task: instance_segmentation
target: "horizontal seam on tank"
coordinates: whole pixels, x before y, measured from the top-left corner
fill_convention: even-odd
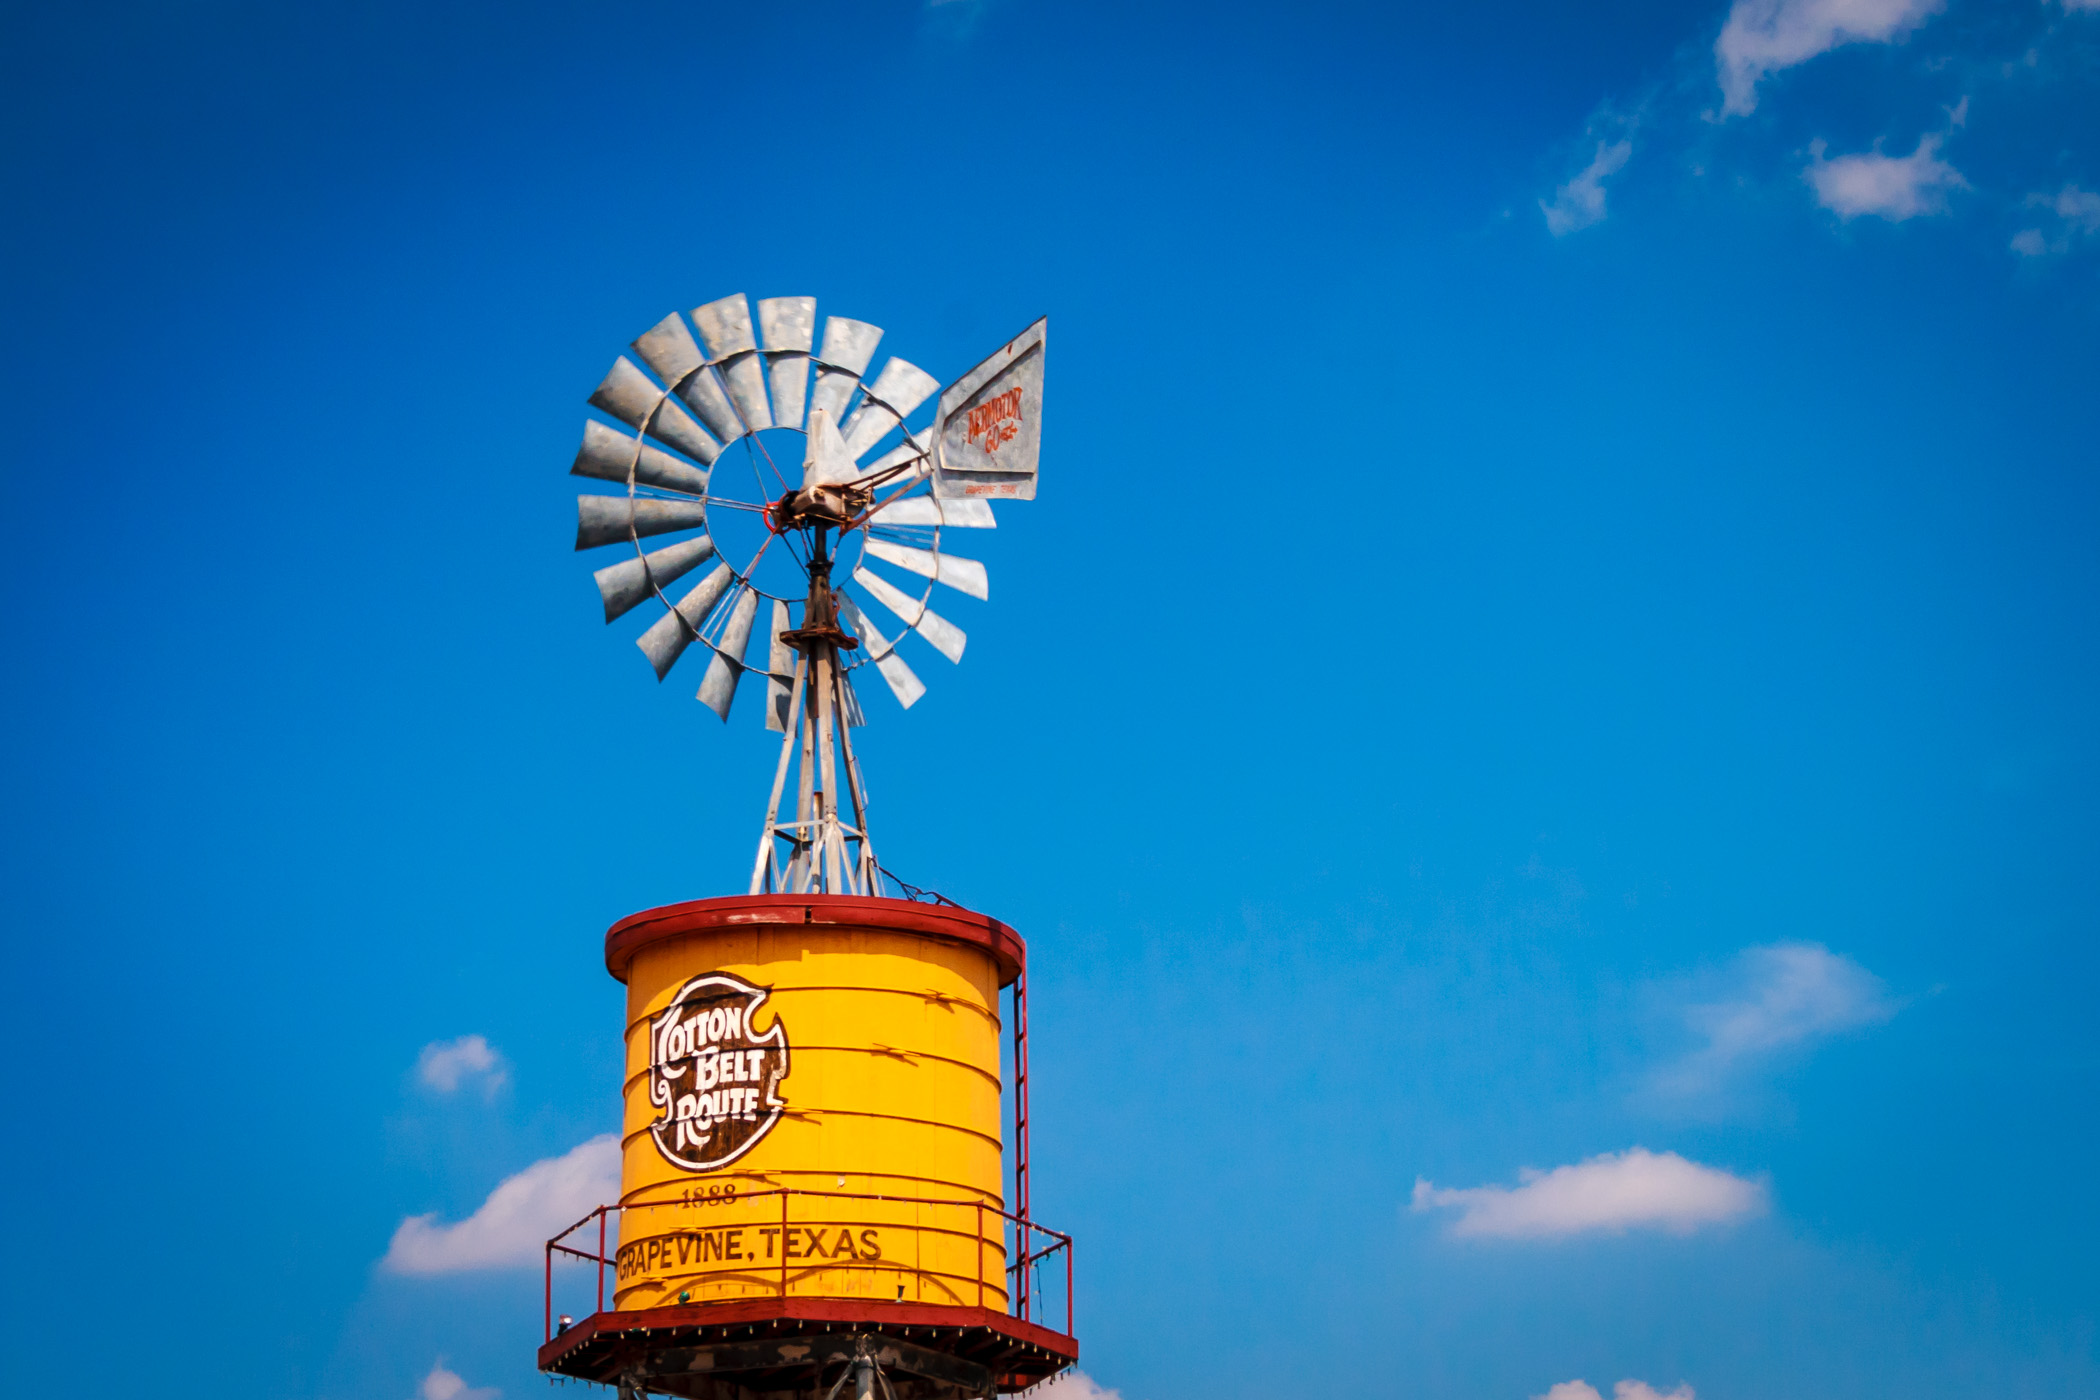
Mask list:
[[[625,1301],[638,1290],[661,1289],[665,1294],[708,1277],[727,1283],[734,1282],[759,1290],[754,1294],[693,1301],[685,1306],[703,1307],[747,1301],[750,1296],[778,1298],[780,1285],[777,1262],[766,1273],[763,1259],[760,1270],[708,1276],[688,1274],[659,1274],[614,1287],[615,1305],[624,1307]],[[905,1301],[925,1306],[977,1306],[971,1295],[976,1292],[980,1281],[965,1275],[909,1267],[886,1271],[901,1276],[918,1278],[930,1285],[920,1296]],[[897,1300],[870,1294],[840,1294],[825,1292],[795,1292],[797,1284],[808,1286],[812,1276],[826,1271],[830,1266],[805,1269],[790,1268],[789,1302],[841,1301],[846,1302],[893,1302]],[[1004,1308],[1009,1302],[1008,1284],[982,1279],[983,1306]],[[888,1261],[878,1261],[861,1267],[875,1271]]]
[[[626,1028],[624,1043],[631,1048],[638,1037],[647,1045],[651,1036],[651,1029],[647,1023],[655,1017],[646,1017],[639,1021],[630,1022]],[[779,1019],[776,1014],[774,1024],[759,1033],[761,1038],[770,1036],[779,1026]],[[774,1048],[785,1048],[791,1053],[802,1048],[801,1042],[791,1039],[787,1046]],[[1004,1045],[1003,1035],[995,1034],[991,1042],[992,1046],[999,1047]],[[725,1047],[729,1049],[744,1048],[769,1049],[762,1041],[749,1047]],[[848,1047],[828,1047],[833,1048],[852,1048]]]
[[[875,1119],[888,1122],[910,1123],[933,1129],[953,1131],[989,1142],[1003,1152],[1003,1139],[963,1125],[915,1118],[906,1115],[874,1113],[842,1108],[797,1108],[791,1105],[781,1113],[783,1117],[798,1115],[807,1118],[823,1116],[850,1116]],[[622,1132],[622,1146],[652,1131],[656,1120],[632,1133]]]
[[[1003,1056],[994,1067],[935,1050],[915,1049],[894,1045],[812,1043],[776,1047],[758,1046],[760,1050],[777,1050],[789,1059],[789,1074],[781,1076],[783,1083],[792,1076],[795,1058],[806,1053],[840,1053],[873,1056],[886,1059],[925,1060],[962,1069],[985,1078],[1003,1090],[1006,1067]],[[622,1086],[623,1092],[646,1080],[657,1067],[653,1061],[645,1061],[637,1067],[631,1061],[623,1070]],[[674,1063],[680,1060],[699,1060],[701,1055],[675,1057]],[[757,1082],[750,1080],[720,1081],[720,1083]]]
[[[920,1266],[886,1256],[880,1259],[833,1263],[805,1264],[794,1258],[788,1260],[790,1279],[798,1272],[805,1274],[837,1269],[860,1269],[872,1272],[884,1270],[963,1280],[975,1284],[976,1278],[952,1270]],[[699,1277],[710,1274],[717,1276],[758,1274],[777,1286],[782,1261],[777,1257],[720,1261],[735,1267],[715,1270],[698,1270],[681,1273],[656,1273],[632,1278],[621,1287],[630,1288],[660,1285],[667,1279]],[[976,1237],[982,1245],[990,1246],[997,1243],[991,1236]],[[986,1288],[1005,1287],[986,1278]],[[964,1234],[958,1238],[968,1243],[974,1237]],[[1000,1256],[1003,1262],[1008,1252],[1000,1245]],[[998,1271],[1003,1276],[1011,1266],[1005,1266]],[[768,1227],[778,1233],[779,1226]]]
[[[792,993],[813,992],[875,993],[902,996],[945,1006],[961,1007],[975,1012],[1003,1030],[1003,1019],[994,1008],[985,1004],[943,994],[899,988],[822,984],[781,986],[766,988],[768,995],[767,1005],[771,1005],[771,998]],[[645,1012],[640,1020],[630,1019],[629,1028],[660,1015],[663,1008],[653,1012]]]
[[[806,1230],[813,1228],[882,1229],[911,1231],[916,1234],[927,1233],[988,1245],[997,1242],[1003,1258],[1006,1251],[1002,1235],[979,1234],[969,1230],[929,1224],[858,1219],[788,1220],[788,1227]],[[648,1240],[718,1229],[781,1230],[778,1222],[750,1221],[698,1227],[686,1226],[656,1231],[621,1240],[615,1252],[615,1258]]]
[[[734,1174],[765,1181],[794,1176],[836,1177],[850,1175],[866,1180],[927,1183],[946,1189],[983,1194],[988,1198],[984,1204],[1004,1209],[1004,1193],[938,1177],[914,1176],[896,1172],[807,1168],[777,1168],[768,1172],[759,1172],[754,1169],[731,1168],[707,1175],[711,1180]],[[623,1190],[619,1203],[621,1209],[687,1204],[702,1209],[700,1203],[673,1201],[648,1202],[628,1200],[632,1193],[662,1188],[669,1189],[680,1186],[676,1179],[632,1188],[632,1192]],[[753,1195],[762,1195],[782,1188],[777,1184],[763,1187]]]
[[[981,1281],[988,1301],[995,1293],[1003,1296],[1008,1289],[1005,1283],[944,1270],[907,1265],[893,1265],[886,1259],[853,1265],[837,1264],[802,1265],[789,1260],[789,1284],[791,1291],[798,1280],[805,1282],[813,1275],[835,1269],[856,1268],[870,1272],[889,1272],[933,1280],[949,1280],[973,1291]],[[615,1299],[637,1289],[674,1287],[681,1283],[707,1279],[761,1282],[778,1297],[780,1262],[760,1260],[757,1269],[708,1270],[655,1273],[615,1286]],[[804,1297],[825,1297],[834,1295],[812,1294]],[[742,1267],[751,1261],[733,1261]],[[868,1301],[892,1301],[872,1297]]]
[[[873,1113],[849,1109],[834,1108],[830,1109],[788,1109],[781,1115],[798,1114],[806,1119],[823,1116],[849,1116],[874,1119],[886,1122],[908,1123],[932,1129],[954,1131],[988,1143],[1003,1154],[1003,1139],[960,1125],[913,1118],[902,1115]],[[623,1130],[621,1140],[623,1151],[627,1144],[653,1132],[654,1122],[632,1133]]]
[[[886,1180],[929,1183],[942,1189],[976,1193],[985,1197],[983,1201],[926,1201],[912,1196],[884,1196],[881,1192],[831,1193],[805,1192],[789,1186],[790,1193],[820,1200],[845,1200],[893,1205],[906,1204],[929,1204],[944,1208],[975,1208],[981,1205],[987,1208],[1003,1209],[1003,1195],[991,1190],[939,1178],[909,1177],[886,1173],[881,1174]],[[654,1201],[628,1199],[631,1193],[623,1193],[618,1209],[649,1209],[685,1207],[696,1210],[710,1210],[731,1205],[740,1200],[777,1200],[778,1187],[766,1187],[748,1194],[702,1202],[691,1202],[674,1199]],[[673,1183],[655,1183],[633,1188],[634,1193],[669,1186]],[[838,1175],[827,1171],[821,1175]]]
[[[678,1281],[712,1277],[722,1281],[751,1281],[777,1298],[780,1272],[779,1261],[758,1260],[758,1268],[684,1273],[655,1274],[615,1286],[615,1300],[638,1289],[657,1288],[667,1289]],[[805,1282],[811,1275],[835,1268],[857,1267],[872,1272],[891,1272],[929,1279],[952,1280],[968,1289],[976,1289],[981,1284],[988,1300],[995,1293],[1004,1301],[1009,1288],[1002,1276],[999,1282],[941,1270],[891,1264],[889,1260],[876,1260],[855,1266],[830,1264],[788,1268],[791,1290],[799,1274]],[[878,1298],[861,1299],[851,1295],[808,1294],[802,1298],[813,1299],[841,1296],[847,1301],[892,1301]],[[959,1300],[963,1295],[961,1290],[947,1290]],[[752,1261],[735,1261],[744,1265]]]
[[[998,1092],[1003,1093],[1003,1076],[966,1061],[926,1051],[906,1050],[892,1047],[884,1049],[860,1046],[799,1045],[789,1047],[791,1056],[814,1052],[829,1052],[870,1055],[885,1059],[923,1059],[954,1066],[988,1080]],[[623,1082],[623,1092],[632,1090],[647,1079],[650,1071],[646,1069],[638,1073],[632,1073]],[[779,1082],[783,1083],[792,1078],[792,1068]]]
[[[1009,1252],[1002,1236],[936,1226],[857,1220],[788,1221],[788,1227],[809,1231],[814,1228],[911,1230],[916,1234],[930,1233],[977,1245],[981,1254],[987,1248],[996,1249],[1002,1265],[997,1275],[1003,1282],[986,1286],[1004,1289],[1003,1277],[1011,1267],[1005,1264]],[[790,1272],[813,1273],[822,1270],[847,1269],[878,1270],[882,1269],[978,1282],[974,1276],[905,1262],[901,1257],[886,1256],[881,1259],[794,1265],[790,1258]],[[735,1267],[649,1274],[629,1281],[625,1288],[659,1285],[668,1279],[747,1274],[753,1259],[717,1260]],[[690,1226],[622,1240],[614,1251],[614,1260],[650,1240],[695,1233]],[[778,1224],[746,1223],[702,1228],[781,1231]],[[756,1265],[777,1281],[781,1259],[757,1259]]]

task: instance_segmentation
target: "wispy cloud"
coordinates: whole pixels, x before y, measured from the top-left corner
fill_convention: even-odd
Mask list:
[[[1622,139],[1614,142],[1599,141],[1592,161],[1568,182],[1558,187],[1552,200],[1538,202],[1549,232],[1557,237],[1588,227],[1604,219],[1606,212],[1606,193],[1602,182],[1625,166],[1632,152],[1631,140]]]
[[[1548,1171],[1523,1169],[1517,1187],[1438,1188],[1424,1178],[1416,1180],[1410,1206],[1416,1212],[1454,1208],[1460,1213],[1449,1229],[1452,1236],[1521,1239],[1553,1238],[1591,1232],[1653,1227],[1684,1235],[1702,1226],[1726,1223],[1757,1213],[1765,1207],[1765,1189],[1757,1183],[1688,1160],[1673,1152],[1656,1154],[1637,1146],[1623,1153],[1605,1154]]]
[[[497,1387],[470,1387],[463,1378],[446,1367],[441,1357],[419,1385],[417,1400],[496,1400],[501,1393]]]
[[[1689,1384],[1680,1384],[1677,1388],[1663,1393],[1644,1381],[1626,1379],[1618,1382],[1614,1388],[1614,1400],[1696,1400],[1695,1392]],[[1541,1396],[1532,1400],[1602,1400],[1599,1390],[1580,1379],[1557,1383]]]
[[[921,31],[949,42],[966,42],[973,38],[992,5],[993,0],[923,0]]]
[[[2025,256],[2034,257],[2068,252],[2074,242],[2100,232],[2100,194],[2070,183],[2054,195],[2038,194],[2029,196],[2027,203],[2030,208],[2040,208],[2052,216],[2047,227],[2037,226],[2021,230],[2011,241],[2012,250]],[[2100,11],[2100,0],[2092,0],[2092,7]]]
[[[1802,1050],[1842,1033],[1888,1021],[1900,1008],[1882,981],[1857,963],[1816,944],[1790,943],[1747,948],[1737,957],[1728,989],[1719,999],[1694,1003],[1683,1009],[1685,1023],[1704,1043],[1654,1076],[1654,1087],[1673,1096],[1703,1096],[1725,1087],[1738,1074],[1783,1053]]]
[[[595,1208],[617,1199],[620,1153],[616,1133],[590,1139],[562,1156],[541,1160],[501,1182],[469,1218],[451,1225],[440,1224],[436,1212],[405,1218],[393,1236],[381,1266],[388,1271],[408,1275],[433,1275],[540,1264],[545,1241]]]
[[[1714,47],[1717,75],[1724,96],[1723,115],[1744,115],[1756,109],[1758,83],[1771,74],[1805,62],[1842,45],[1859,42],[1891,43],[1904,37],[1944,7],[1945,0],[1735,0]]]
[[[449,1041],[434,1042],[425,1046],[419,1054],[416,1072],[421,1083],[442,1095],[455,1093],[464,1086],[478,1085],[485,1094],[491,1094],[508,1079],[506,1063],[481,1034],[471,1034]]]

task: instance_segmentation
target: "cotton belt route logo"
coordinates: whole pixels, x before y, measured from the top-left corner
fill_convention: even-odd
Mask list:
[[[750,1150],[775,1125],[787,1105],[777,1089],[789,1072],[789,1049],[784,1026],[778,1016],[763,1034],[753,1033],[752,1022],[771,992],[727,973],[713,973],[689,980],[650,1025],[650,1096],[660,1114],[650,1128],[658,1149],[672,1164],[696,1172],[724,1167]]]

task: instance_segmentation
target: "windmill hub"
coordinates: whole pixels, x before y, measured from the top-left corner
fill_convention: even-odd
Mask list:
[[[785,494],[768,506],[765,519],[775,534],[783,534],[794,529],[827,528],[844,530],[864,513],[874,501],[874,488],[842,484],[818,484]]]

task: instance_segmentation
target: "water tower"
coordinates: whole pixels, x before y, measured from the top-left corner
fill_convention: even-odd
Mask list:
[[[864,322],[828,316],[819,341],[814,299],[737,295],[667,318],[635,341],[597,389],[573,473],[624,488],[579,497],[578,549],[606,546],[623,557],[595,573],[608,623],[652,601],[659,613],[637,642],[661,680],[695,643],[707,659],[697,698],[726,722],[745,673],[757,672],[765,723],[783,737],[747,892],[638,912],[607,932],[605,966],[626,988],[621,1194],[548,1244],[544,1371],[618,1386],[623,1398],[656,1392],[705,1400],[986,1397],[1031,1386],[1074,1363],[1071,1240],[1030,1216],[1026,946],[1011,927],[905,884],[878,863],[851,732],[865,722],[855,682],[870,666],[907,709],[925,692],[900,647],[911,636],[956,662],[966,636],[930,606],[936,584],[985,599],[985,567],[943,548],[955,530],[994,528],[991,501],[1033,499],[1039,451],[1045,326],[1040,321],[948,386],[897,357],[865,379],[882,331]],[[931,422],[915,432],[909,421],[931,399]]]

